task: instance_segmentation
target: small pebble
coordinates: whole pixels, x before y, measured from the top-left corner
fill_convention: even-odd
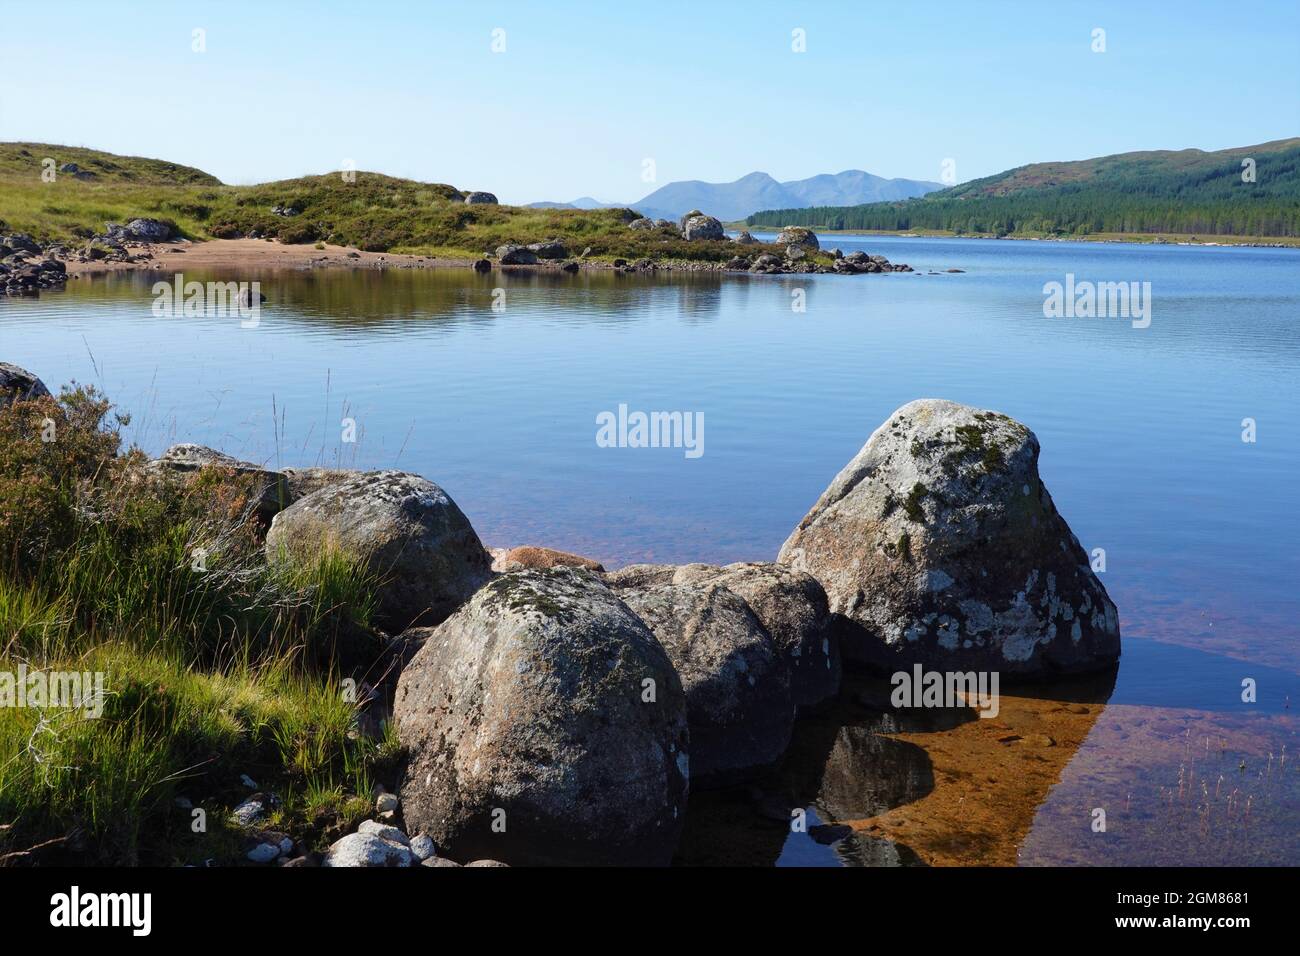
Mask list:
[[[278,858],[281,854],[281,849],[274,845],[267,843],[260,843],[247,853],[247,858],[251,861],[257,863],[268,863]]]
[[[428,835],[420,834],[411,839],[409,843],[410,848],[414,856],[422,862],[436,855],[436,847],[434,842]]]

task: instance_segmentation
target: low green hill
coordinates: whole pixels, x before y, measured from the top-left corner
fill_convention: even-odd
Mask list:
[[[0,231],[26,232],[43,241],[75,242],[103,232],[107,222],[124,222],[137,216],[171,220],[184,236],[197,240],[242,237],[253,233],[291,243],[327,242],[373,251],[391,251],[451,257],[476,257],[507,242],[527,243],[559,238],[574,256],[590,248],[590,257],[723,262],[735,255],[736,247],[727,240],[686,242],[669,229],[629,230],[627,224],[636,214],[627,209],[540,209],[489,204],[465,204],[463,193],[451,185],[419,182],[358,170],[347,179],[339,172],[249,186],[230,186],[202,171],[157,160],[126,157],[86,149],[31,143],[0,143]],[[77,171],[57,171],[52,182],[42,178],[46,158],[54,159],[57,170],[72,162]]]
[[[151,158],[120,156],[87,148],[35,143],[0,143],[0,178],[21,180],[29,177],[38,182],[49,158],[56,169],[71,163],[78,168],[77,172],[59,173],[74,179],[80,174],[84,182],[162,186],[200,185],[220,186],[222,182],[214,176],[194,168]]]
[[[802,225],[833,230],[894,231],[934,231],[958,234],[1029,235],[1156,234],[1237,237],[1300,238],[1300,137],[1212,152],[1197,150],[1133,152],[1081,161],[1032,164],[973,181],[919,199],[845,207],[769,210],[754,214],[745,221],[752,226]],[[1253,161],[1254,181],[1243,180],[1247,159]]]

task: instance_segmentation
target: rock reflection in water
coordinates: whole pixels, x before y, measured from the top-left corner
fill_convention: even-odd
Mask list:
[[[885,736],[903,728],[936,729],[954,726],[975,717],[967,710],[888,711],[888,684],[858,680],[828,712],[799,720],[782,766],[751,787],[693,794],[676,862],[687,865],[846,865],[869,866],[916,865],[921,861],[909,848],[870,834],[829,829],[842,821],[874,816],[923,797],[935,787],[932,769],[925,751],[915,744]],[[791,828],[794,812],[804,811],[803,827]]]
[[[676,863],[685,865],[877,866],[1011,863],[1036,811],[1089,731],[1113,689],[1114,672],[1003,694],[999,716],[982,720],[970,707],[897,709],[889,704],[889,682],[850,675],[836,705],[825,713],[799,720],[783,765],[752,787],[692,795]],[[792,812],[804,811],[806,828],[791,828]]]

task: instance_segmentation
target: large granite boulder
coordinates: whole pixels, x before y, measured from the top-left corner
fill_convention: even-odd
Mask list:
[[[790,687],[790,674],[784,655],[745,601],[729,589],[704,579],[651,584],[615,574],[611,584],[627,604],[650,628],[672,660],[685,690],[691,741],[691,782],[694,787],[704,788],[737,784],[778,763],[790,741],[795,713]]]
[[[527,250],[536,255],[539,260],[562,260],[568,257],[568,250],[562,241],[552,239],[546,241],[531,243],[526,246]]]
[[[220,469],[250,481],[249,491],[255,506],[257,516],[265,523],[270,522],[277,513],[287,506],[291,498],[289,485],[284,474],[250,462],[242,461],[205,446],[191,443],[182,443],[171,446],[158,458],[151,461],[149,467],[157,473],[191,477],[205,468]]]
[[[538,263],[539,259],[538,255],[527,247],[517,244],[505,244],[497,248],[495,253],[500,264],[505,265],[533,265]]]
[[[0,409],[16,401],[27,401],[38,398],[51,396],[49,390],[36,375],[19,366],[0,361]]]
[[[797,708],[813,708],[838,696],[843,672],[837,632],[832,623],[825,591],[812,575],[773,562],[743,562],[722,566],[704,564],[668,565],[631,565],[606,575],[606,581],[617,590],[641,590],[667,584],[708,583],[724,586],[745,601],[783,655],[790,674],[791,697]]]
[[[721,240],[725,238],[725,232],[720,221],[714,217],[702,214],[695,214],[685,218],[682,225],[682,237],[688,241],[711,240]]]
[[[126,231],[129,238],[150,242],[165,242],[175,237],[175,228],[171,223],[156,219],[148,218],[136,218],[129,221],[126,226]]]
[[[686,700],[669,657],[644,624],[590,571],[568,568],[509,572],[494,579],[432,633],[401,675],[394,708],[399,738],[408,755],[400,795],[408,831],[428,834],[449,855],[464,859],[486,857],[514,864],[668,864],[684,820],[689,772]]]
[[[494,194],[484,191],[470,191],[465,196],[463,201],[467,204],[498,204],[497,198]]]
[[[397,471],[363,472],[304,496],[276,515],[267,536],[266,547],[269,560],[308,561],[331,547],[363,561],[379,582],[375,624],[395,634],[410,626],[438,624],[460,606],[490,577],[491,559],[465,515],[440,486],[419,476]]]
[[[941,400],[918,400],[898,409],[833,481],[780,550],[780,562],[815,575],[826,589],[832,612],[842,615],[844,655],[891,671],[917,663],[936,669],[986,670],[1014,676],[1041,676],[1098,669],[1114,662],[1121,653],[1117,612],[1080,544],[1058,512],[1038,473],[1039,442],[1030,430],[1007,416]]]
[[[744,599],[780,649],[789,668],[792,700],[797,707],[815,707],[838,696],[842,675],[842,667],[838,636],[832,628],[827,596],[822,586],[812,575],[772,562],[742,562],[721,567],[711,582],[724,586]]]
[[[805,227],[788,225],[780,231],[775,241],[776,245],[785,247],[794,246],[810,251],[814,251],[820,248],[819,240],[813,231]]]

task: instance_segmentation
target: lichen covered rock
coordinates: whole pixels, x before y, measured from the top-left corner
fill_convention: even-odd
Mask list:
[[[839,474],[782,547],[779,561],[815,576],[825,588],[832,612],[841,616],[844,656],[887,669],[919,663],[936,668],[982,669],[1011,675],[1038,676],[1098,669],[1118,659],[1120,648],[1117,612],[1078,541],[1055,506],[1038,473],[1039,442],[1029,429],[1004,415],[940,400],[919,400],[898,409]]]
[[[497,577],[433,632],[401,675],[394,708],[399,737],[408,755],[400,795],[409,831],[428,834],[444,852],[461,859],[485,857],[514,864],[668,864],[684,819],[689,767],[685,696],[669,657],[644,624],[591,572],[572,568],[515,571]]]
[[[614,585],[629,607],[645,622],[668,653],[685,689],[691,744],[691,785],[709,787],[736,784],[777,763],[790,742],[795,711],[785,657],[744,599],[703,573],[694,580],[684,576],[646,587]]]
[[[747,603],[783,656],[789,670],[791,696],[796,707],[809,708],[827,702],[838,694],[843,674],[837,632],[832,626],[825,591],[814,577],[781,564],[769,562],[744,562],[721,566],[704,564],[668,565],[631,565],[607,574],[606,581],[617,590],[642,590],[667,584],[710,583],[726,587]]]
[[[469,598],[490,576],[491,560],[469,522],[454,501],[435,483],[416,475],[396,471],[362,472],[306,495],[275,516],[265,544],[271,561],[309,562],[330,548],[362,561],[378,582],[376,624],[391,632],[399,632],[410,626],[438,624]]]

